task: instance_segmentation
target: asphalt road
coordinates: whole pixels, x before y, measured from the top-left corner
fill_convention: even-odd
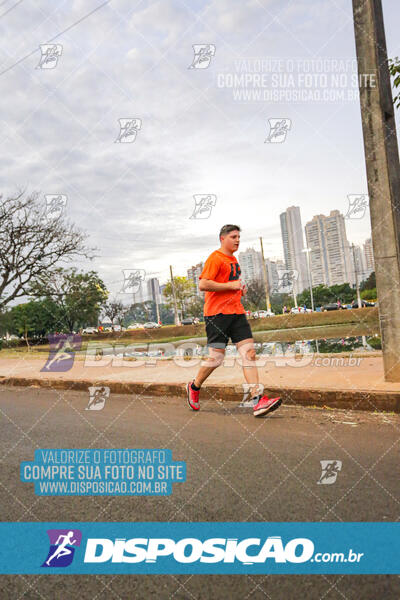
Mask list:
[[[199,413],[189,411],[184,398],[166,399],[112,394],[101,411],[86,411],[89,395],[82,392],[0,387],[0,394],[0,500],[3,521],[394,521],[399,519],[400,493],[399,462],[400,416],[283,406],[268,418],[255,419],[248,409],[240,409],[236,403],[204,402]],[[0,598],[53,599],[72,597],[103,599],[261,599],[277,600],[286,599],[396,599],[400,597],[400,576],[276,576],[266,575],[208,576],[204,575],[124,576],[6,576],[2,575]],[[34,494],[33,485],[19,481],[19,463],[33,458],[35,448],[170,448],[174,459],[187,462],[187,482],[176,484],[171,497],[39,497]],[[318,485],[321,473],[320,460],[342,460],[342,468],[333,485]]]

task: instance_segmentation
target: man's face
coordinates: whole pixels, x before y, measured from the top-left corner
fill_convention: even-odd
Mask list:
[[[240,243],[240,232],[236,230],[234,230],[224,236],[221,236],[221,242],[222,246],[231,252],[233,252],[237,251]]]

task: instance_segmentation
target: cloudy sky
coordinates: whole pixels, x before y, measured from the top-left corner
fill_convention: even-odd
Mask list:
[[[315,214],[327,214],[336,208],[347,214],[349,194],[367,193],[359,103],[354,91],[355,48],[351,0],[216,0],[212,2],[185,1],[79,0],[75,1],[1,0],[0,5],[1,90],[0,99],[0,189],[5,196],[21,187],[44,194],[66,194],[66,215],[89,234],[89,244],[100,248],[99,258],[84,267],[96,268],[113,293],[121,289],[122,269],[142,269],[165,282],[171,263],[176,274],[185,275],[187,268],[205,258],[218,244],[218,231],[224,223],[239,223],[242,228],[242,248],[258,245],[258,236],[263,235],[266,256],[282,256],[279,214],[289,206],[299,205],[304,225]],[[399,0],[383,0],[389,57],[400,55],[398,30],[400,13]],[[348,240],[361,244],[370,234],[369,211],[363,219],[347,221]],[[38,68],[41,57],[39,46],[49,41],[62,45],[55,68]],[[195,194],[209,194],[217,199],[208,219],[192,218]],[[283,143],[268,143],[269,119],[290,119],[290,128]],[[141,119],[136,140],[118,144],[120,119]],[[205,68],[192,68],[195,44],[210,44],[213,55]],[[271,96],[284,91],[285,97]]]

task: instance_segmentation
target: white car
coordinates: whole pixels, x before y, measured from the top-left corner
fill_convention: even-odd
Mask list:
[[[260,310],[253,314],[253,317],[256,318],[265,318],[273,316],[276,314],[271,311],[264,310]]]
[[[91,334],[98,333],[98,332],[97,328],[93,327],[87,327],[82,330],[82,334]]]
[[[153,322],[148,322],[144,324],[144,328],[147,329],[152,329],[159,328],[162,326],[157,323]]]
[[[128,326],[127,330],[143,329],[142,328],[144,327],[143,324],[137,323],[132,323],[132,324]]]
[[[313,312],[312,311],[312,309],[311,309],[306,308],[305,310],[303,306],[299,306],[301,307],[292,307],[290,312],[294,314],[309,313]]]

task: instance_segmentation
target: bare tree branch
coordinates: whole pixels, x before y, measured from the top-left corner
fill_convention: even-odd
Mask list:
[[[87,237],[85,233],[77,229],[62,216],[55,219],[45,219],[44,204],[37,193],[27,194],[21,190],[16,196],[5,199],[0,195],[0,310],[14,299],[28,294],[30,288],[41,275],[61,262],[67,262],[77,257],[93,258],[93,249],[86,248],[84,243]]]

